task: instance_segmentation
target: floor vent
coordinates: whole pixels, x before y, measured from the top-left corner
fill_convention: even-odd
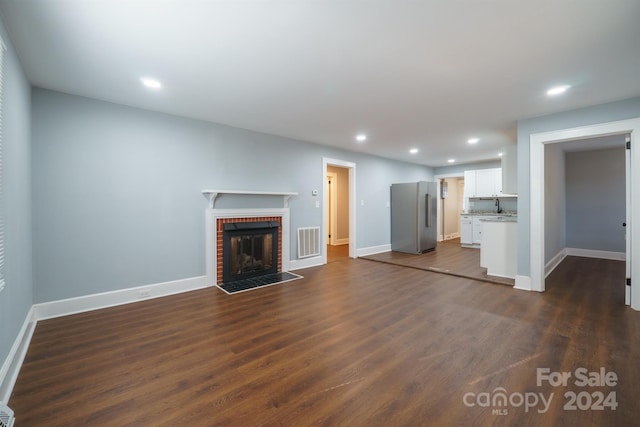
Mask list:
[[[320,227],[303,227],[298,229],[298,259],[314,256],[320,256]]]
[[[15,419],[14,418],[14,412],[7,406],[2,402],[0,402],[0,427],[13,427]]]

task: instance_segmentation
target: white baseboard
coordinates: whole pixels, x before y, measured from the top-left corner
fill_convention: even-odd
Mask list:
[[[574,248],[565,248],[566,256],[573,256],[604,259],[613,260],[618,260],[622,261],[626,260],[626,252],[614,252],[610,251],[594,250]]]
[[[0,370],[0,401],[8,402],[28,349],[36,324],[33,315],[34,313],[33,306],[29,311],[19,332]]]
[[[567,249],[565,248],[558,252],[545,266],[545,278],[566,258],[567,254]]]
[[[322,258],[321,256],[312,257],[294,260],[290,260],[289,265],[289,271],[297,270],[302,269],[314,267],[318,266],[323,265]]]
[[[527,291],[532,291],[531,284],[531,278],[528,276],[516,275],[514,289],[522,290]]]
[[[33,307],[35,320],[41,320],[94,310],[156,298],[203,288],[207,287],[205,275],[196,277],[136,287],[101,293],[36,304]]]
[[[381,245],[363,248],[358,248],[356,253],[358,257],[371,255],[379,253],[387,252],[391,251],[391,244],[383,244],[385,245]]]
[[[341,239],[336,239],[335,244],[336,246],[341,245],[348,245],[349,243],[349,238],[345,238]]]

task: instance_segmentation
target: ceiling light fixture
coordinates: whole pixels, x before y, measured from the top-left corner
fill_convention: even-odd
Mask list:
[[[358,134],[356,137],[356,141],[361,142],[362,142],[366,141],[367,137],[365,134]]]
[[[477,144],[475,143],[479,142],[479,138],[473,137],[475,138],[471,138],[466,141],[470,144]]]
[[[499,152],[498,155],[500,157],[504,156],[503,155],[503,152]]]
[[[455,159],[448,159],[448,161],[446,162],[450,163],[454,163],[455,161]]]
[[[567,91],[571,86],[569,85],[559,85],[561,86],[556,86],[549,89],[546,93],[549,96],[554,96],[559,95]]]
[[[140,80],[145,87],[153,89],[159,89],[163,86],[162,85],[158,80],[150,78],[141,78]]]
[[[408,151],[412,154],[417,154],[419,150],[416,148],[412,148]]]

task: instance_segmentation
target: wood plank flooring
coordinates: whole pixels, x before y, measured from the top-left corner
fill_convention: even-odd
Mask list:
[[[446,426],[454,425],[583,426],[638,426],[637,406],[640,372],[640,314],[624,306],[624,263],[568,257],[549,278],[546,293],[531,293],[447,275],[357,259],[348,259],[301,271],[305,279],[234,295],[212,288],[39,322],[9,403],[16,412],[17,426]],[[602,367],[617,374],[619,380],[614,387],[536,386],[536,368],[573,372],[581,366],[595,372]],[[565,392],[617,392],[617,410],[564,410]],[[542,404],[529,408],[514,404],[526,393],[554,394],[546,412]],[[495,393],[500,386],[513,399],[506,407],[480,405],[482,393]]]
[[[460,239],[452,239],[447,241],[438,242],[436,250],[422,254],[410,254],[392,251],[363,257],[363,259],[419,269],[427,271],[437,272],[461,277],[475,279],[491,283],[513,286],[515,281],[512,279],[486,275],[486,269],[480,267],[480,249],[460,247]]]

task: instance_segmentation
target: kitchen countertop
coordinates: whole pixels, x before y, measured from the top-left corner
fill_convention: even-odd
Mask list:
[[[513,216],[497,216],[490,218],[486,218],[479,220],[482,222],[496,222],[513,223],[517,223],[517,217]]]
[[[498,213],[494,211],[474,211],[472,212],[462,213],[459,215],[464,216],[491,216],[512,217],[517,217],[517,212],[509,211],[503,211],[502,213]]]

